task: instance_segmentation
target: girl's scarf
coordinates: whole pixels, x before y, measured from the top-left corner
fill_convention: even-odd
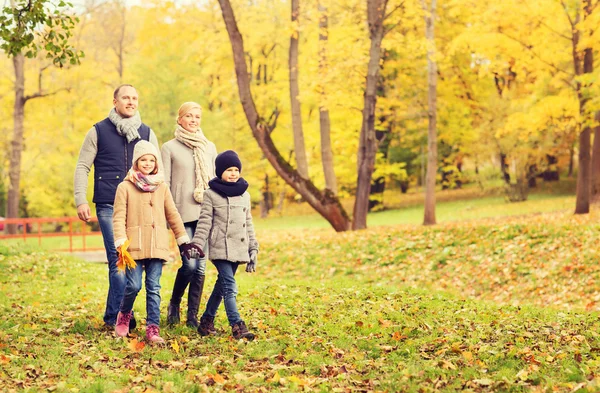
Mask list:
[[[225,197],[233,197],[242,195],[246,191],[248,187],[248,183],[244,179],[240,177],[237,182],[227,182],[216,177],[209,181],[210,188],[214,190],[221,195]]]
[[[119,115],[113,107],[108,116],[109,119],[116,127],[118,134],[125,137],[128,143],[136,139],[139,139],[140,137],[138,130],[141,125],[141,118],[139,113],[137,110],[134,116],[128,118],[124,118]]]
[[[201,129],[195,132],[188,131],[179,125],[177,125],[174,134],[177,140],[193,150],[193,154],[195,165],[195,188],[193,193],[193,197],[196,202],[202,203],[205,190],[208,188],[209,174],[204,160],[206,148],[208,144],[208,140],[204,135]]]
[[[154,192],[164,181],[164,177],[161,172],[154,175],[145,175],[142,173],[131,168],[127,174],[126,179],[133,183],[140,191],[145,192]]]

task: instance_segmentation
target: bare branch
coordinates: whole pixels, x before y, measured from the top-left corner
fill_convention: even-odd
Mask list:
[[[567,6],[564,1],[565,0],[562,0],[560,1],[563,8],[568,19],[572,29],[575,27],[575,23],[571,18],[568,12],[568,10]]]
[[[54,91],[46,93],[43,93],[40,91],[31,95],[30,95],[23,97],[23,102],[27,102],[27,101],[32,99],[50,96],[54,95],[62,91],[65,91],[70,92],[71,88],[61,88]]]
[[[404,4],[404,2],[403,0],[400,4],[395,7],[388,13],[384,16],[384,20],[391,16],[394,12],[400,8],[403,8]]]
[[[500,30],[499,32],[504,35],[508,38],[520,44],[524,48],[528,50],[529,50],[532,55],[543,63],[554,69],[559,72],[562,72],[570,76],[574,76],[574,74],[570,72],[566,71],[555,65],[542,58],[541,56],[534,51],[533,50],[533,46],[526,43],[517,38],[513,37],[506,33]]]
[[[271,114],[267,122],[269,126],[270,133],[272,133],[275,128],[276,127],[278,118],[280,114],[281,113],[277,107],[275,107],[275,108]]]

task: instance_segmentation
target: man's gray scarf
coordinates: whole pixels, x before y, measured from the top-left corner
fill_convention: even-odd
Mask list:
[[[108,116],[110,120],[116,127],[118,134],[125,137],[128,143],[136,139],[139,139],[140,137],[138,130],[141,125],[141,119],[140,115],[138,111],[132,117],[126,118],[121,117],[116,111],[115,108],[112,108]]]

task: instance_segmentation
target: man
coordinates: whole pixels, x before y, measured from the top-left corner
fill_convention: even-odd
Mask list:
[[[94,192],[93,201],[96,205],[96,212],[106,251],[109,271],[109,286],[104,321],[107,326],[114,328],[121,301],[123,297],[126,281],[125,274],[117,270],[118,255],[114,244],[113,227],[113,205],[117,186],[124,178],[132,164],[134,145],[141,140],[149,141],[159,149],[157,138],[153,131],[142,122],[138,110],[138,93],[132,85],[125,84],[118,87],[113,94],[113,107],[107,118],[96,124],[88,131],[81,148],[74,176],[74,193],[78,216],[84,223],[91,219],[91,211],[87,199],[88,176],[93,163],[94,166]],[[131,318],[130,329],[134,329],[136,325],[135,318]]]

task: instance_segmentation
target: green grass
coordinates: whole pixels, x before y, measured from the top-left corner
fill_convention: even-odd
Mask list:
[[[439,223],[487,218],[536,214],[557,211],[573,211],[575,204],[575,196],[540,194],[532,194],[526,202],[509,203],[501,196],[489,196],[475,199],[444,201],[436,203],[436,218]],[[303,215],[279,217],[271,217],[264,219],[254,217],[255,226],[259,229],[275,230],[305,228],[326,228],[331,226],[321,215],[313,213]],[[386,225],[418,225],[422,224],[424,212],[422,205],[412,206],[372,213],[368,214],[367,225],[371,227]]]
[[[106,266],[42,252],[21,253],[10,246],[0,250],[0,379],[3,390],[78,392],[296,391],[471,392],[595,392],[600,390],[600,318],[596,304],[600,299],[600,268],[595,247],[600,218],[596,211],[587,216],[574,216],[569,212],[449,223],[431,227],[411,225],[387,226],[340,234],[325,229],[260,230],[261,249],[257,274],[238,274],[240,312],[257,337],[252,343],[231,340],[222,308],[216,321],[223,334],[206,339],[184,326],[161,330],[168,343],[167,347],[136,347],[136,340],[143,340],[143,321],[129,340],[118,339],[101,327],[106,288]],[[162,277],[163,319],[178,264],[167,264]],[[134,308],[140,319],[146,314],[143,290]],[[208,288],[216,278],[214,267],[208,266]]]

